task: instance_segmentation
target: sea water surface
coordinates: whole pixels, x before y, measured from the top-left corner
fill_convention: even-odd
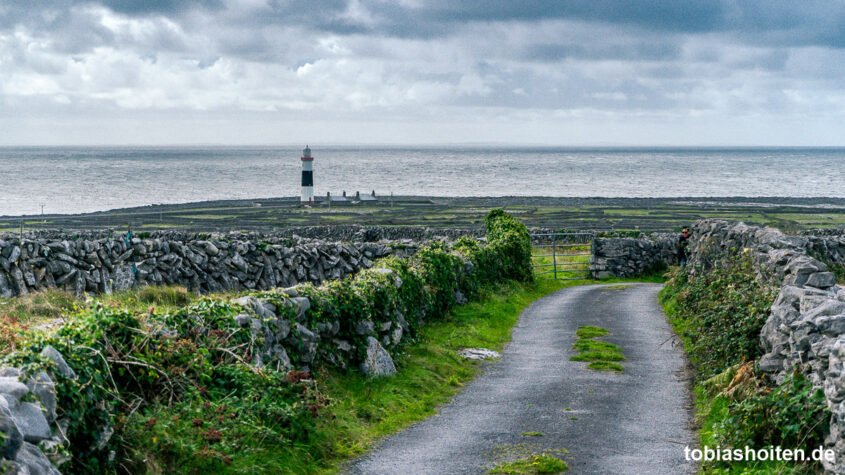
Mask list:
[[[684,197],[737,196],[845,197],[845,148],[658,148],[432,147],[321,147],[313,144],[315,194],[376,190],[377,194],[445,196]],[[299,147],[219,147],[0,147],[0,215],[39,215],[42,203],[46,214],[87,212],[153,204],[228,199],[298,196],[301,164]]]

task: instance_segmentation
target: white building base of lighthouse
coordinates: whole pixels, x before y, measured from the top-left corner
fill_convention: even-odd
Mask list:
[[[314,197],[313,192],[313,187],[302,187],[301,202],[312,202]]]

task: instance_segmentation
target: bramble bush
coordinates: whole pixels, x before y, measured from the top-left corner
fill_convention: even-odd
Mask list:
[[[824,443],[824,439],[829,427],[830,415],[822,389],[813,389],[812,383],[799,373],[790,375],[778,386],[772,389],[766,388],[740,400],[731,402],[727,407],[726,416],[716,429],[717,440],[725,447],[759,447],[774,446],[804,448],[809,452]]]
[[[694,364],[702,422],[714,440],[706,442],[729,448],[780,446],[786,448],[803,448],[809,451],[821,445],[828,430],[830,415],[822,391],[813,389],[811,382],[799,374],[792,374],[777,386],[754,369],[753,362],[763,354],[758,338],[778,289],[756,278],[751,258],[745,254],[734,253],[727,256],[707,256],[714,265],[708,269],[687,267],[676,270],[660,295],[660,300],[675,329],[684,341],[690,360]],[[710,462],[704,469],[755,470],[760,467],[734,462]],[[737,371],[741,366],[749,369],[743,374]]]
[[[747,255],[735,255],[728,259],[721,259],[722,264],[706,270],[688,267],[680,269],[667,284],[661,295],[661,302],[667,305],[668,312],[682,338],[688,342],[688,352],[697,374],[703,380],[739,363],[754,360],[760,356],[762,350],[758,342],[761,329],[765,323],[772,303],[778,290],[756,279],[751,260]]]
[[[133,312],[121,305],[107,306],[99,304],[75,317],[53,335],[37,337],[28,347],[4,357],[2,364],[16,366],[31,375],[52,365],[38,354],[48,344],[60,351],[78,378],[64,378],[57,374],[58,419],[68,423],[66,432],[71,459],[60,468],[66,473],[142,472],[151,469],[145,462],[153,451],[169,469],[190,466],[191,470],[283,472],[292,447],[310,440],[322,408],[328,403],[307,373],[255,367],[249,363],[264,346],[263,338],[236,324],[234,317],[245,310],[239,305],[216,298],[205,298],[169,314]],[[474,297],[482,287],[509,279],[531,282],[530,241],[526,226],[500,210],[493,210],[486,217],[487,239],[484,244],[465,238],[452,245],[432,242],[407,259],[389,258],[378,262],[376,267],[339,281],[296,286],[297,293],[310,299],[310,308],[300,323],[315,329],[318,323],[339,322],[338,338],[349,340],[356,349],[351,356],[339,354],[332,344],[320,341],[317,364],[356,365],[366,346],[366,337],[355,332],[357,322],[400,325],[412,336],[423,320],[443,318],[457,301],[459,293]],[[296,323],[296,316],[286,294],[277,290],[254,294],[275,304],[280,317]],[[298,364],[296,348],[287,348],[293,362]],[[386,348],[391,351],[403,343],[394,341]],[[109,438],[107,428],[114,428],[116,436]]]

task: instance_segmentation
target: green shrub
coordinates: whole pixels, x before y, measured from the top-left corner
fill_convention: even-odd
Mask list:
[[[236,325],[232,317],[241,311],[239,306],[211,299],[203,299],[192,305],[168,315],[136,314],[121,308],[95,307],[91,312],[69,322],[53,336],[40,339],[27,349],[7,356],[3,363],[21,367],[30,374],[51,366],[37,354],[47,343],[55,347],[78,375],[75,380],[57,376],[58,417],[70,421],[67,433],[73,458],[61,469],[68,473],[100,473],[109,470],[108,447],[97,447],[103,426],[119,427],[126,412],[138,417],[159,406],[194,407],[226,400],[230,408],[248,404],[252,416],[270,424],[268,430],[285,440],[294,440],[301,426],[311,424],[312,417],[297,384],[285,382],[286,374],[267,369],[258,374],[243,362],[250,360],[261,341]],[[229,442],[228,433],[217,442]],[[280,420],[282,412],[286,419]]]
[[[771,388],[766,387],[749,396],[737,401],[731,400],[724,396],[718,395],[712,406],[713,417],[721,419],[714,426],[714,441],[722,447],[742,449],[747,446],[756,449],[762,449],[770,446],[797,449],[804,449],[807,456],[816,448],[824,444],[824,439],[829,429],[830,415],[822,390],[813,388],[812,383],[799,373],[788,375],[781,385]],[[730,467],[730,462],[714,463],[714,466]]]
[[[772,303],[778,290],[757,280],[749,257],[745,255],[735,255],[730,258],[717,260],[720,264],[708,270],[681,268],[667,284],[660,297],[677,331],[685,341],[690,358],[695,367],[697,375],[702,379],[715,375],[736,364],[758,358],[762,350],[758,343],[760,332],[766,320]]]

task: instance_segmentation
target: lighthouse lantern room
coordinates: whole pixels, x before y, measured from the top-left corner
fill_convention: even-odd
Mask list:
[[[313,161],[314,159],[311,154],[311,149],[307,146],[303,150],[301,159],[302,163],[302,175],[301,184],[302,188],[301,197],[301,202],[313,203],[314,198],[313,179]]]

